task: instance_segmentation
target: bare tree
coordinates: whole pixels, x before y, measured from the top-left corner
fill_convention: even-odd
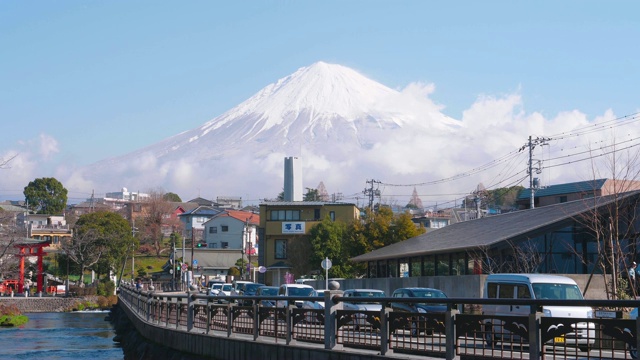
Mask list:
[[[164,228],[173,233],[180,225],[178,219],[171,219],[171,214],[174,209],[171,203],[166,200],[165,193],[160,190],[149,191],[149,199],[143,205],[143,221],[141,225],[140,235],[143,243],[147,243],[152,245],[156,255],[160,255],[165,246],[163,242],[165,233]]]
[[[84,284],[84,274],[85,270],[98,263],[100,260],[104,252],[108,250],[104,240],[95,229],[89,229],[85,231],[78,231],[74,232],[74,236],[66,240],[61,242],[61,248],[68,257],[72,261],[79,265],[80,269],[80,285]]]
[[[16,271],[18,263],[18,259],[15,255],[19,252],[14,246],[17,241],[26,237],[26,228],[17,225],[15,219],[15,214],[4,210],[0,208],[0,274],[5,275]]]
[[[8,165],[10,162],[18,156],[18,154],[17,154],[10,156],[11,157],[5,159],[0,157],[0,169],[5,169],[9,168]]]
[[[524,241],[516,244],[512,241],[507,242],[510,251],[506,257],[501,257],[501,251],[497,249],[492,249],[487,246],[483,246],[474,251],[469,252],[470,258],[479,263],[482,267],[483,272],[491,274],[503,272],[508,273],[534,273],[539,271],[540,266],[543,262],[545,258],[545,254],[539,252],[531,241]]]
[[[603,204],[601,199],[596,196],[588,197],[585,201],[586,208],[590,209],[575,219],[589,233],[594,237],[597,251],[597,258],[595,264],[589,264],[587,259],[581,258],[584,264],[591,265],[600,269],[608,290],[607,297],[613,299],[624,297],[626,289],[620,287],[620,282],[626,269],[638,254],[637,241],[639,237],[638,206],[640,205],[638,196],[631,198],[623,194],[640,189],[640,151],[629,149],[618,150],[614,140],[613,145],[599,147],[597,151],[591,150],[591,175],[595,184],[597,179],[607,178],[611,180],[605,184],[604,192],[611,197],[611,201]],[[635,292],[635,284],[631,284],[631,292]],[[598,189],[593,188],[594,196]]]

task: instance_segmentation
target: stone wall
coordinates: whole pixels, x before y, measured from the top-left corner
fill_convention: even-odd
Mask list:
[[[23,297],[0,297],[0,303],[6,305],[14,305],[23,313],[50,312],[63,312],[68,309],[72,308],[76,304],[85,299],[79,298],[51,297],[31,297],[27,298]]]

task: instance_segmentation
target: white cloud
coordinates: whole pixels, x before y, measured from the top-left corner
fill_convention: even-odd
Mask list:
[[[56,139],[49,135],[42,133],[39,137],[39,141],[40,155],[44,157],[44,159],[49,159],[53,154],[57,154],[59,152],[58,143]]]

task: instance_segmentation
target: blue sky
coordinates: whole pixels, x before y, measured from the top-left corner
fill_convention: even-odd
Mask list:
[[[443,112],[457,120],[481,96],[501,96],[516,93],[522,96],[523,112],[538,112],[550,119],[561,112],[577,110],[593,119],[611,109],[617,117],[639,111],[638,97],[640,46],[640,26],[638,2],[560,1],[517,2],[513,1],[315,1],[197,1],[181,2],[155,1],[5,1],[0,4],[0,157],[39,149],[43,159],[30,178],[50,176],[58,166],[80,166],[136,150],[186,130],[192,129],[232,108],[271,82],[320,60],[348,66],[385,85],[399,90],[414,82],[435,84],[432,100],[444,106]],[[0,183],[0,197],[22,193],[22,187]]]

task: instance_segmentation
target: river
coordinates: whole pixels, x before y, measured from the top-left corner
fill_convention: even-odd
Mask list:
[[[109,312],[69,312],[67,313],[27,313],[29,322],[19,327],[13,328],[0,328],[0,358],[5,359],[75,359],[112,360],[124,358],[122,349],[113,340],[115,333],[109,322],[104,320]]]

